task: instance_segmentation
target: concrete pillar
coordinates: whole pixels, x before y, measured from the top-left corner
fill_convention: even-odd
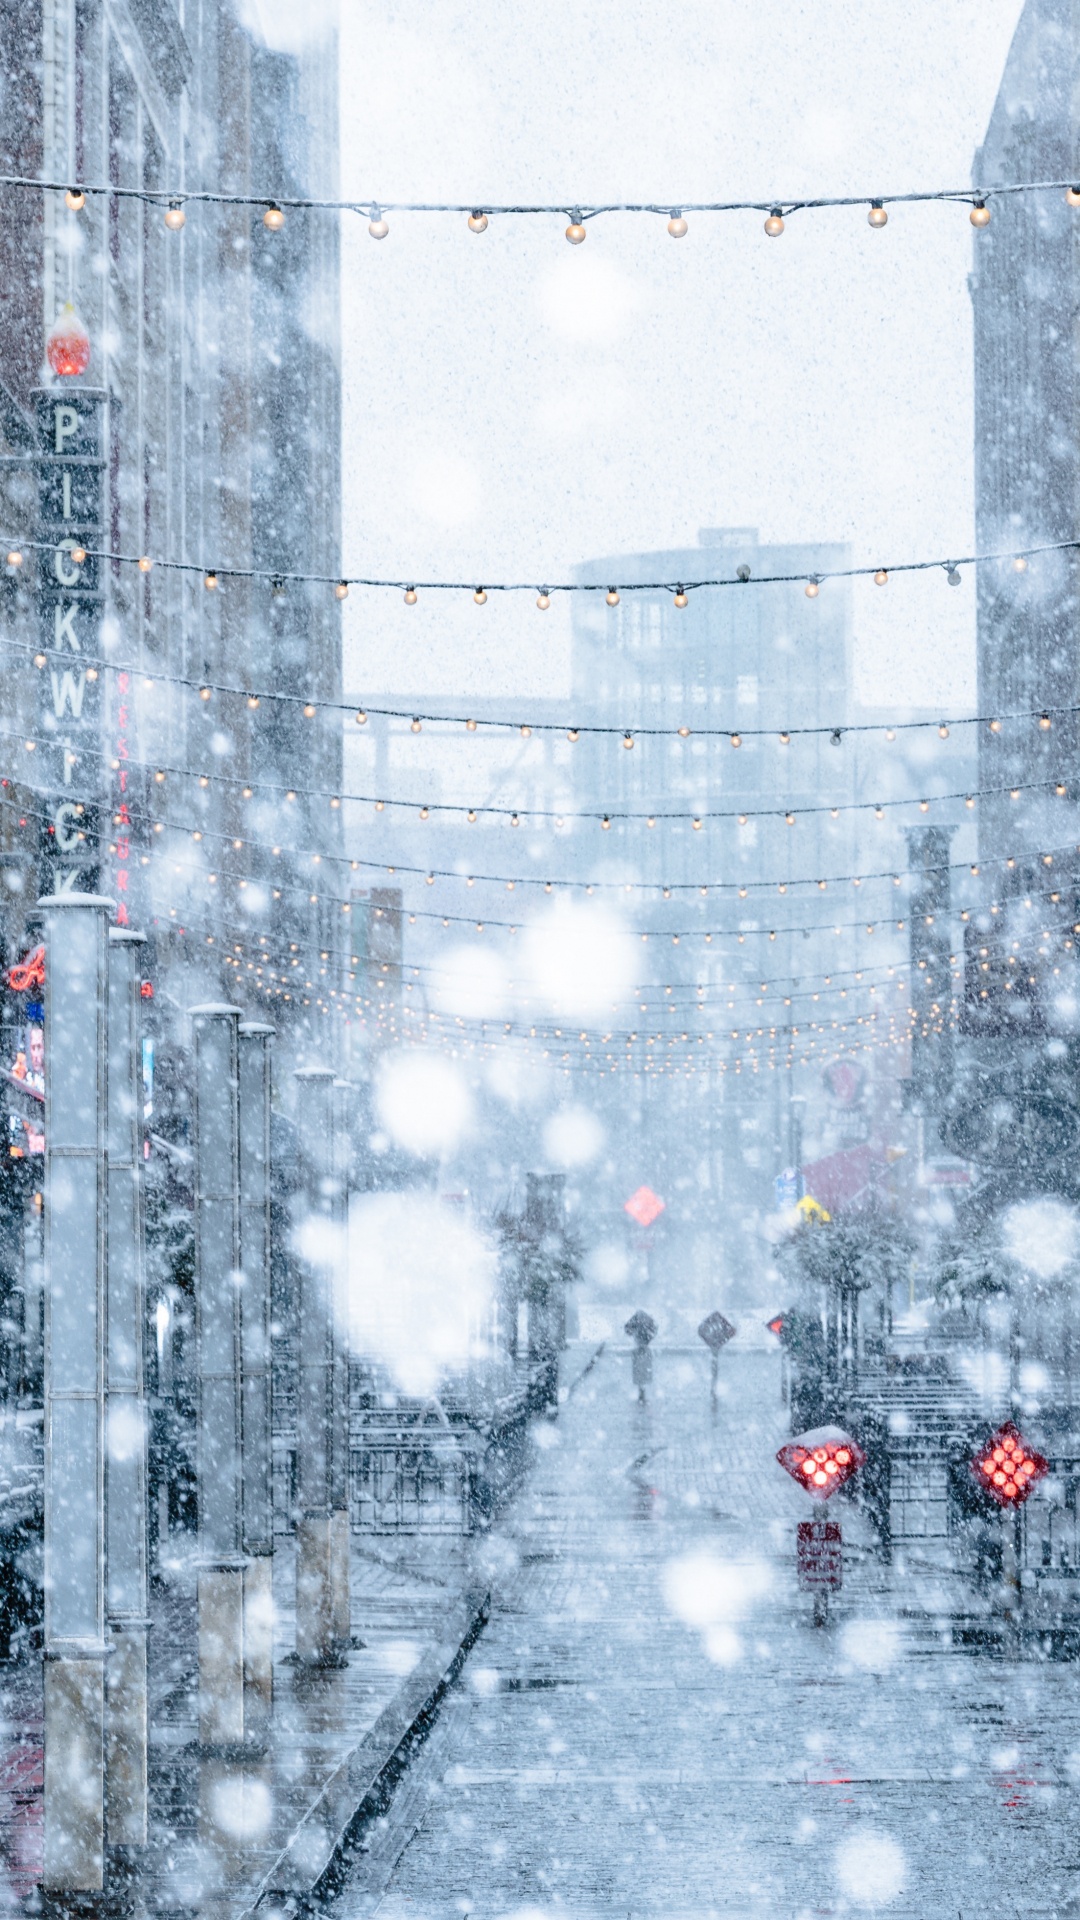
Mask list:
[[[244,1570],[244,1664],[249,1710],[265,1718],[272,1705],[273,1602],[273,1549],[270,1175],[271,1049],[274,1027],[258,1023],[239,1024],[240,1165],[240,1235],[243,1288],[241,1337],[243,1372],[243,1545],[247,1563]]]
[[[69,892],[41,901],[46,950],[45,1028],[47,1046],[44,1197],[46,1315],[44,1401],[44,1575],[45,1585],[44,1760],[44,1887],[57,1892],[96,1891],[103,1887],[104,1843],[105,1483],[105,1257],[107,1100],[106,1005],[109,900]]]
[[[334,1265],[332,1281],[333,1347],[333,1434],[331,1473],[331,1534],[332,1630],[335,1643],[345,1651],[351,1644],[350,1530],[349,1489],[350,1460],[348,1258],[348,1218],[351,1151],[351,1084],[336,1079],[333,1086],[333,1189],[330,1199],[335,1226]]]
[[[139,1043],[143,935],[114,927],[109,933],[107,1042],[108,1066],[106,1290],[107,1296],[106,1417],[106,1615],[114,1650],[106,1673],[106,1820],[109,1846],[142,1846],[147,1839],[147,1442],[144,1373],[145,1302],[141,1189],[142,1083]]]
[[[242,1304],[239,1172],[239,1009],[223,1004],[193,1008],[195,1051],[194,1143],[195,1147],[195,1279],[198,1370],[197,1487],[199,1529],[198,1617],[199,1681],[199,1740],[207,1748],[241,1745],[245,1730],[244,1703],[242,1467]]]
[[[297,1235],[300,1284],[297,1420],[297,1455],[300,1515],[297,1523],[296,1596],[296,1655],[303,1664],[330,1665],[341,1657],[335,1646],[332,1501],[334,1474],[334,1325],[333,1302],[334,1075],[330,1069],[313,1068],[297,1071],[297,1124],[302,1174],[294,1229]]]

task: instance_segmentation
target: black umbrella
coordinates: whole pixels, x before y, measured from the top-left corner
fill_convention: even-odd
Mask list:
[[[737,1330],[725,1316],[718,1311],[714,1311],[703,1320],[697,1329],[698,1335],[715,1355],[735,1336]]]
[[[658,1331],[657,1323],[645,1311],[637,1310],[625,1324],[624,1332],[640,1345],[647,1345],[656,1335]]]

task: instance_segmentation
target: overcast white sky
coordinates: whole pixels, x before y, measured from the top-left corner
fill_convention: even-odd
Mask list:
[[[848,540],[857,563],[972,550],[971,329],[966,277],[977,240],[961,207],[896,209],[885,232],[870,231],[863,209],[795,216],[780,241],[766,240],[759,215],[696,216],[684,241],[671,241],[660,219],[609,216],[592,224],[584,247],[567,247],[561,218],[503,218],[475,238],[461,218],[396,215],[382,244],[358,221],[344,221],[345,556],[348,569],[421,576],[557,578],[589,554],[693,543],[699,525],[757,525],[764,541]],[[1020,0],[845,0],[665,1],[665,5],[429,0],[420,11],[383,0],[344,0],[342,24],[342,189],[346,195],[462,200],[752,197],[966,185],[1020,8]],[[417,608],[357,592],[346,605],[347,684],[363,692],[560,691],[565,686],[569,621],[565,604],[539,616],[530,598],[475,607],[428,597]],[[926,700],[954,707],[974,694],[973,582],[951,594],[938,574],[856,597],[856,693],[867,702]]]

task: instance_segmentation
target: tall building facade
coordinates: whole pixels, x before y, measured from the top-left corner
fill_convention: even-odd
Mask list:
[[[1080,494],[1080,367],[1075,346],[1075,309],[1080,257],[1080,225],[1061,193],[1012,194],[993,201],[990,225],[973,236],[972,296],[974,319],[976,518],[978,551],[991,554],[1078,538]],[[1021,572],[1007,559],[980,567],[978,579],[978,697],[980,714],[1001,724],[980,734],[980,789],[997,789],[980,807],[980,852],[984,863],[1018,859],[1001,885],[1019,893],[1043,852],[1067,849],[1080,823],[1074,779],[1064,800],[1053,789],[1076,769],[1077,723],[1067,710],[1077,698],[1076,620],[1080,596],[1080,555],[1036,554]],[[1080,166],[1076,103],[1080,74],[1080,9],[1073,0],[1026,0],[984,140],[975,158],[973,177],[979,185],[1070,179]],[[1038,724],[1044,709],[1053,716],[1049,728]],[[1017,783],[1026,789],[1015,802],[1009,792]]]
[[[91,884],[117,900],[117,919],[150,935],[147,969],[157,995],[180,1010],[208,993],[259,1009],[291,1033],[328,1007],[342,943],[337,799],[340,778],[340,652],[340,611],[331,585],[285,583],[278,575],[339,572],[338,216],[290,209],[277,227],[262,221],[268,201],[336,193],[336,65],[330,37],[299,58],[274,51],[227,0],[112,6],[93,0],[5,0],[0,10],[0,172],[60,184],[60,191],[3,185],[0,224],[0,513],[5,553],[23,552],[3,573],[4,715],[11,803],[4,809],[4,935],[9,961],[34,940],[32,905],[41,890]],[[46,358],[46,339],[59,317],[84,333],[89,357],[58,373]],[[200,204],[199,192],[251,196],[253,205]],[[177,198],[185,220],[167,227],[165,196]]]
[[[852,884],[890,833],[852,809],[866,795],[865,748],[846,732],[852,717],[852,607],[850,582],[835,578],[807,597],[806,582],[851,564],[843,546],[764,545],[754,529],[703,529],[697,548],[591,560],[579,576],[592,585],[646,586],[609,604],[605,591],[579,601],[575,627],[574,712],[608,730],[575,764],[582,778],[637,820],[614,821],[603,847],[609,877],[634,882],[634,918],[648,933],[631,1020],[659,1037],[635,1064],[632,1091],[611,1082],[624,1111],[621,1137],[640,1178],[665,1198],[666,1216],[643,1236],[629,1229],[648,1270],[682,1275],[696,1308],[766,1285],[760,1221],[780,1203],[777,1176],[826,1144],[843,1145],[865,1134],[877,1059],[860,1044],[886,1037],[891,1009],[877,981],[885,960],[900,958],[892,881]],[[835,1098],[821,1073],[806,1072],[800,1056],[819,1053],[823,1067],[836,1046],[855,1045],[859,1064]],[[678,605],[674,588],[712,578],[731,584],[698,590]],[[905,856],[895,848],[882,861],[903,870]]]
[[[1080,822],[1076,717],[1080,564],[1076,552],[1034,554],[1019,570],[1008,557],[979,567],[978,646],[980,788],[979,837],[983,909],[966,928],[964,1002],[957,1082],[945,1131],[948,1142],[981,1163],[983,1204],[1004,1203],[1033,1190],[1076,1192],[1075,1160],[1080,1131],[1075,1004]],[[1032,192],[993,199],[991,223],[973,239],[976,523],[979,552],[1002,553],[1080,538],[1080,452],[1077,441],[1080,375],[1075,339],[1075,311],[1080,270],[1080,227],[1062,192]],[[1080,71],[1080,7],[1072,0],[1026,0],[973,175],[977,185],[1071,179],[1080,169],[1076,102]]]

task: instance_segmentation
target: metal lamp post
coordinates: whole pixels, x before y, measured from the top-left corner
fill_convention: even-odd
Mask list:
[[[213,1003],[193,1008],[195,1047],[195,1248],[196,1324],[199,1379],[197,1449],[199,1548],[198,1599],[199,1739],[207,1747],[236,1746],[244,1740],[244,1573],[242,1479],[243,1403],[242,1387],[239,1102],[239,1008]]]
[[[349,1082],[335,1079],[333,1090],[334,1116],[333,1148],[334,1156],[332,1206],[337,1231],[335,1235],[332,1300],[333,1328],[333,1448],[331,1478],[332,1630],[336,1645],[345,1649],[351,1644],[349,1467],[350,1452],[348,1271],[347,1264],[350,1156],[351,1152],[350,1107],[352,1088]]]
[[[44,1886],[51,1891],[95,1891],[103,1886],[104,1841],[105,1629],[105,1387],[107,1144],[106,1005],[110,900],[71,892],[39,902],[46,929],[46,1030],[49,1048],[44,1186],[46,1320],[44,1397],[45,1449]]]
[[[114,927],[109,931],[107,1025],[107,1224],[106,1247],[107,1323],[106,1396],[106,1612],[114,1650],[107,1669],[106,1775],[108,1841],[112,1845],[142,1846],[147,1838],[147,1443],[143,1345],[145,1312],[141,1163],[141,1066],[139,1044],[142,934]]]
[[[239,1026],[239,1126],[240,1248],[243,1278],[241,1340],[243,1374],[242,1439],[242,1478],[244,1643],[244,1669],[249,1704],[265,1717],[272,1703],[273,1601],[273,1550],[270,1182],[271,1170],[270,1142],[272,1026],[244,1021]]]
[[[330,1069],[313,1068],[297,1071],[297,1116],[302,1176],[299,1194],[301,1213],[295,1225],[308,1242],[299,1252],[300,1291],[297,1420],[297,1455],[300,1511],[296,1538],[296,1655],[301,1664],[332,1665],[341,1657],[336,1647],[332,1540],[333,1536],[335,1355],[332,1245],[334,1236],[334,1074]],[[317,1235],[320,1220],[327,1226],[327,1245],[320,1246]]]

